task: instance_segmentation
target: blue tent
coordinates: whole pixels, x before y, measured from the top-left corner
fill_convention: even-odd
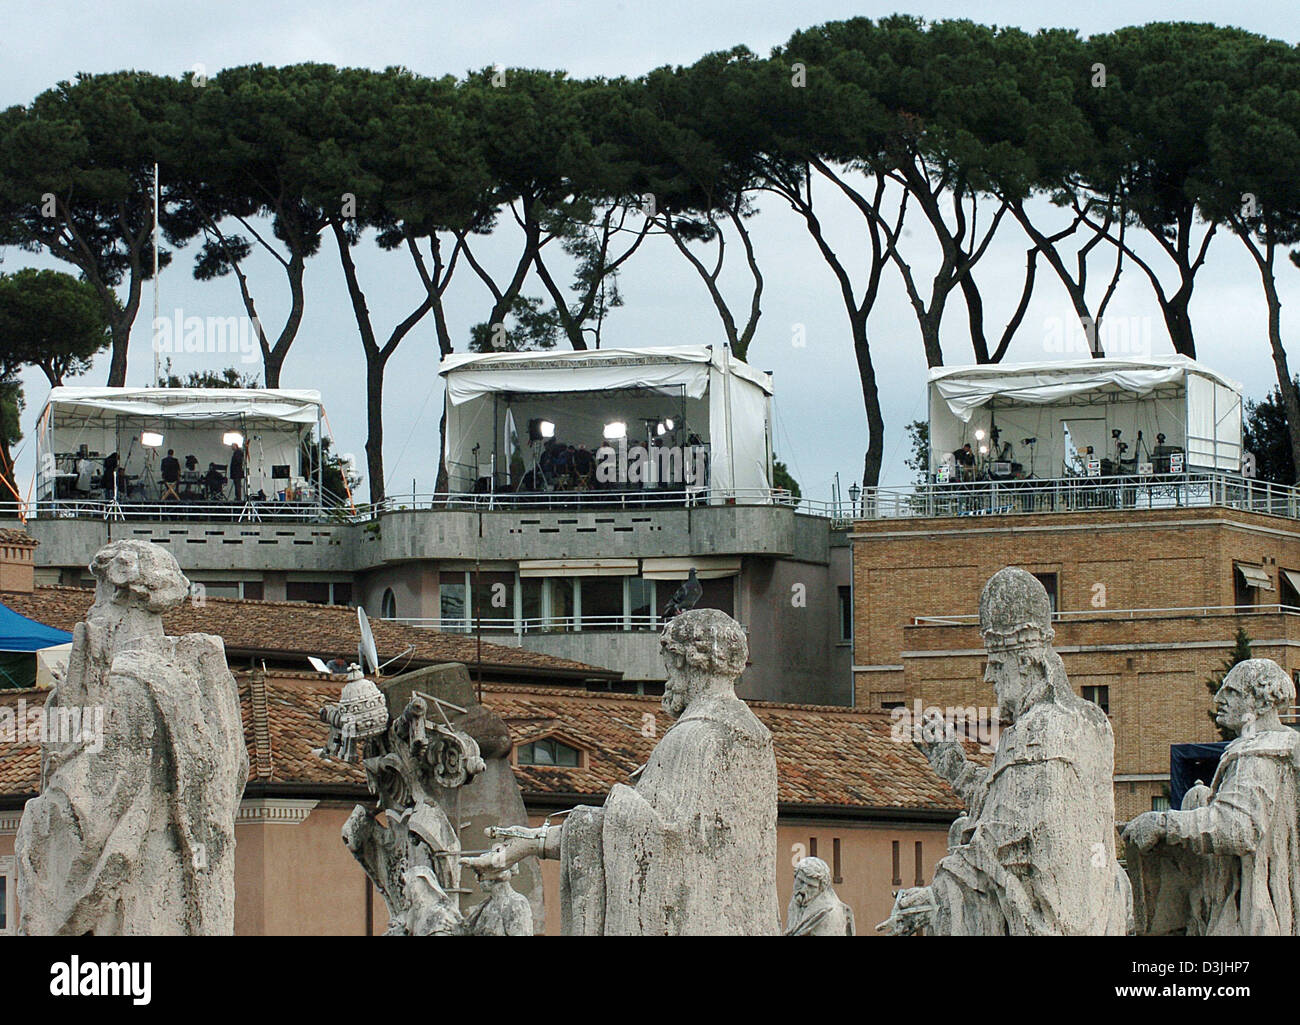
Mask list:
[[[1175,810],[1180,808],[1184,796],[1198,779],[1207,785],[1211,783],[1223,752],[1229,744],[1225,741],[1210,743],[1190,743],[1171,745],[1170,796],[1170,807]]]
[[[9,652],[33,652],[47,648],[68,643],[72,640],[72,633],[50,627],[23,616],[0,603],[0,651]]]

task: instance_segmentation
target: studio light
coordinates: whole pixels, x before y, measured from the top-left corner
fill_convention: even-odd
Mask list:
[[[227,446],[238,446],[242,447],[244,440],[242,433],[235,431],[223,433],[222,443]]]
[[[528,425],[529,439],[532,441],[547,440],[553,438],[555,433],[555,427],[554,423],[544,419],[538,418],[529,419]]]
[[[658,423],[656,430],[656,434],[659,436],[663,436],[666,432],[667,429],[664,423]]]
[[[664,420],[664,424],[667,430],[673,430],[675,425],[674,426],[674,422],[671,418],[667,418]]]
[[[625,438],[627,430],[626,423],[621,421],[614,421],[604,425],[603,436],[606,440],[619,440]]]
[[[164,437],[161,433],[150,431],[142,431],[140,438],[141,444],[145,447],[161,447],[164,441]]]
[[[989,450],[987,445],[982,445],[978,448],[981,455],[987,455]]]
[[[985,433],[983,429],[976,429],[975,436],[978,441],[983,441],[985,437]]]

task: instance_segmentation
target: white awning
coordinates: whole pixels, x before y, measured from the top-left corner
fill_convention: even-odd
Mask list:
[[[688,576],[690,568],[695,567],[698,579],[713,579],[734,576],[741,572],[741,560],[739,556],[703,556],[701,557],[647,558],[642,560],[642,577],[646,579],[663,580],[685,580]]]
[[[554,559],[550,560],[526,560],[519,563],[520,578],[535,578],[561,576],[636,576],[637,568],[637,559]]]
[[[1207,379],[1240,394],[1242,385],[1185,356],[1174,355],[1165,357],[1131,358],[1113,358],[1016,364],[990,364],[933,368],[928,379],[955,417],[969,423],[974,410],[996,398],[999,403],[1056,404],[1086,393],[1125,393],[1141,396],[1149,394],[1161,385],[1180,383],[1190,373]]]
[[[319,419],[321,403],[320,394],[317,390],[193,388],[130,388],[61,386],[52,389],[46,404],[58,416],[83,422],[97,420],[109,421],[118,416],[133,416],[163,419],[171,418],[200,420],[239,417],[315,425]]]
[[[1235,568],[1242,576],[1248,586],[1262,590],[1270,591],[1274,590],[1270,577],[1265,570],[1258,566],[1236,563]]]
[[[1285,578],[1296,592],[1300,595],[1300,573],[1291,570],[1281,569],[1280,572]]]

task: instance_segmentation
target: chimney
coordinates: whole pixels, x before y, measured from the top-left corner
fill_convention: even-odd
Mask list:
[[[31,594],[34,590],[34,552],[39,542],[21,528],[0,528],[0,592],[18,592]]]

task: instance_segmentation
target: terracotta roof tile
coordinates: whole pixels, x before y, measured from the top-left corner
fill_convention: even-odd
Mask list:
[[[0,531],[0,545],[6,545],[35,548],[39,544],[38,540],[27,533],[24,528],[2,527]]]
[[[888,714],[829,707],[750,702],[750,706],[773,733],[778,765],[779,800],[782,805],[955,812],[960,802],[912,744],[892,741]],[[484,702],[505,720],[516,745],[554,733],[587,752],[584,765],[575,768],[519,766],[515,772],[526,797],[574,795],[599,802],[615,782],[627,782],[631,772],[644,763],[671,720],[660,708],[658,698],[590,693],[565,689],[484,684]],[[359,765],[322,760],[313,753],[327,742],[328,728],[317,716],[320,706],[338,699],[339,684],[307,674],[272,673],[267,674],[263,699],[247,673],[240,674],[240,696],[252,772],[249,781],[268,784],[332,786],[361,795],[365,777]],[[39,783],[39,749],[33,745],[0,745],[0,798],[34,793]],[[42,691],[0,691],[0,704],[44,702]],[[259,757],[255,708],[265,703],[267,747]]]
[[[188,601],[163,616],[168,635],[201,632],[220,634],[231,654],[314,656],[325,657],[354,650],[359,634],[355,608],[304,603],[208,597],[200,608]],[[381,660],[401,655],[412,645],[411,667],[436,663],[459,662],[473,666],[478,654],[474,637],[372,619],[372,627]],[[550,655],[484,641],[481,646],[484,672],[500,677],[561,677],[571,682],[575,679],[618,679],[621,673]],[[0,592],[0,602],[19,613],[42,623],[69,631],[83,619],[93,599],[92,589],[61,586],[39,586],[32,592]]]

